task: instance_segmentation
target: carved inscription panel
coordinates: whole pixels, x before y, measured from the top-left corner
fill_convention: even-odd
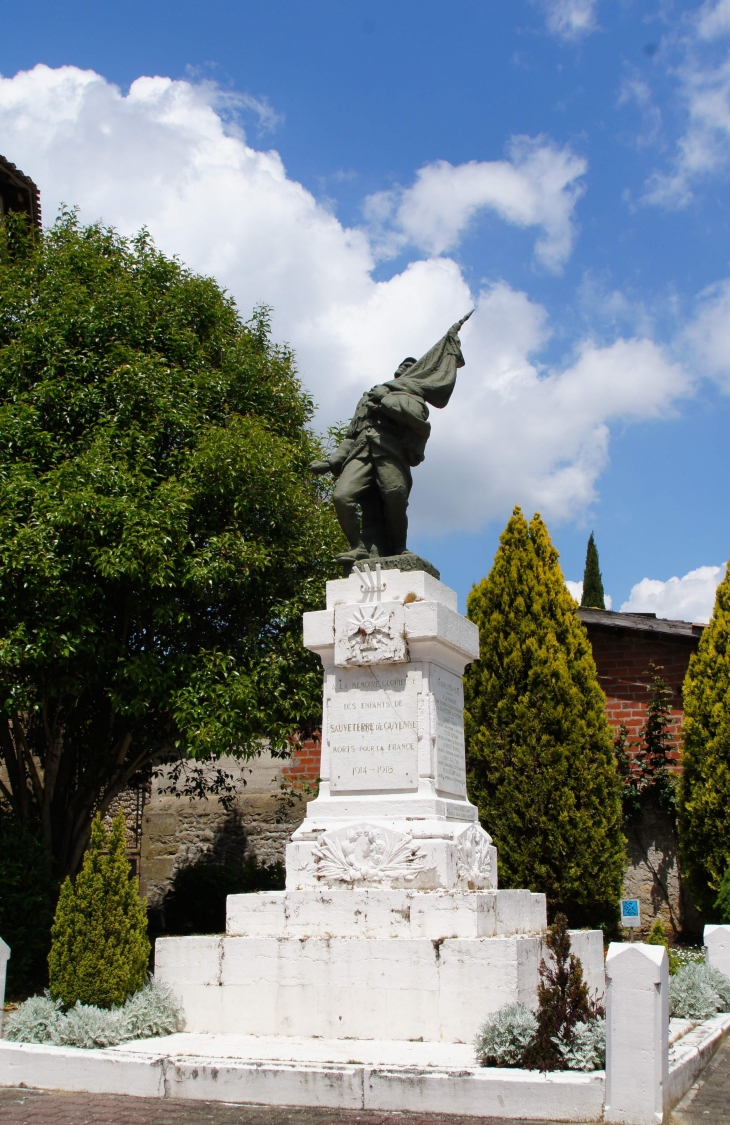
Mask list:
[[[410,666],[402,669],[379,666],[354,669],[338,669],[327,681],[327,734],[330,752],[330,772],[331,792],[394,790],[416,790],[418,786],[417,731],[417,699],[422,683],[421,671]]]
[[[461,678],[432,664],[430,679],[431,690],[435,698],[437,718],[436,757],[436,786],[439,791],[462,797],[466,796],[465,753],[463,710],[464,705],[463,686]]]

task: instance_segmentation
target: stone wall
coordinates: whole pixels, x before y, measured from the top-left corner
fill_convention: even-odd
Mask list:
[[[249,763],[226,757],[219,763],[234,779],[237,792],[232,811],[227,811],[214,796],[204,800],[173,796],[162,792],[166,782],[164,777],[153,782],[142,816],[140,871],[140,891],[152,908],[159,905],[176,871],[206,855],[221,861],[254,858],[262,865],[284,860],[286,844],[291,834],[304,818],[308,793],[282,776],[282,765],[292,768],[296,763],[273,758],[266,752]]]
[[[660,918],[669,937],[681,933],[699,935],[702,929],[702,923],[681,879],[676,832],[668,814],[659,809],[649,807],[644,809],[640,817],[625,824],[624,829],[628,842],[629,865],[624,878],[624,897],[634,897],[640,900],[642,932],[646,933],[654,920]]]

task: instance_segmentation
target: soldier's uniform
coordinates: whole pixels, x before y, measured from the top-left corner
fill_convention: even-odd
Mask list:
[[[447,405],[455,384],[457,369],[464,365],[458,332],[466,317],[454,325],[438,343],[418,361],[405,360],[393,380],[375,387],[361,398],[342,442],[326,461],[313,463],[312,469],[317,472],[330,471],[338,478],[333,499],[340,524],[352,549],[339,557],[343,560],[356,560],[368,554],[385,557],[406,552],[408,499],[412,484],[411,468],[421,463],[430,431],[428,404],[440,409]],[[358,509],[362,511],[362,526]]]
[[[379,386],[362,396],[347,431],[345,439],[328,459],[332,472],[339,477],[333,500],[342,528],[355,527],[358,520],[357,505],[362,508],[362,541],[368,551],[375,547],[379,556],[397,555],[405,551],[407,536],[407,506],[412,483],[411,467],[423,462],[426,442],[430,433],[426,402],[418,395]]]

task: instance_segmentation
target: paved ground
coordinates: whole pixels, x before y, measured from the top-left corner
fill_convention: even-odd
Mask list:
[[[712,1125],[730,1122],[730,1039],[723,1046],[695,1084],[676,1108],[672,1116],[672,1125],[698,1125],[702,1122]]]
[[[118,1096],[83,1095],[0,1088],[0,1125],[436,1125],[445,1119],[436,1116],[292,1108],[278,1109],[211,1103],[178,1102]],[[730,1042],[726,1042],[696,1085],[688,1093],[671,1116],[671,1125],[722,1125],[730,1120]],[[449,1117],[447,1125],[505,1125],[494,1118],[465,1118]],[[544,1122],[540,1125],[559,1125]]]

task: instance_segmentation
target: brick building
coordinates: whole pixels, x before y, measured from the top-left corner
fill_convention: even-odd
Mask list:
[[[588,632],[596,665],[599,682],[606,697],[606,715],[615,731],[623,724],[628,730],[629,756],[636,752],[630,744],[638,742],[652,691],[652,675],[654,668],[671,689],[672,732],[677,747],[671,756],[679,764],[679,737],[683,716],[682,688],[691,655],[697,647],[705,625],[657,618],[655,614],[632,614],[581,608],[577,611]],[[666,814],[649,809],[638,819],[624,825],[628,843],[629,864],[624,881],[625,895],[640,898],[643,923],[649,923],[659,916],[669,932],[699,932],[701,922],[682,884],[674,825]]]
[[[36,184],[13,164],[4,157],[0,155],[0,218],[8,212],[18,212],[27,214],[33,226],[40,231],[41,223],[41,216],[40,193]]]
[[[678,735],[683,715],[682,688],[690,657],[696,649],[705,626],[681,621],[658,619],[655,614],[644,613],[630,614],[581,607],[578,612],[588,632],[600,683],[606,697],[606,716],[616,730],[622,723],[626,726],[631,740],[637,739],[645,718],[645,708],[651,692],[652,664],[673,691],[671,704],[674,735]]]

